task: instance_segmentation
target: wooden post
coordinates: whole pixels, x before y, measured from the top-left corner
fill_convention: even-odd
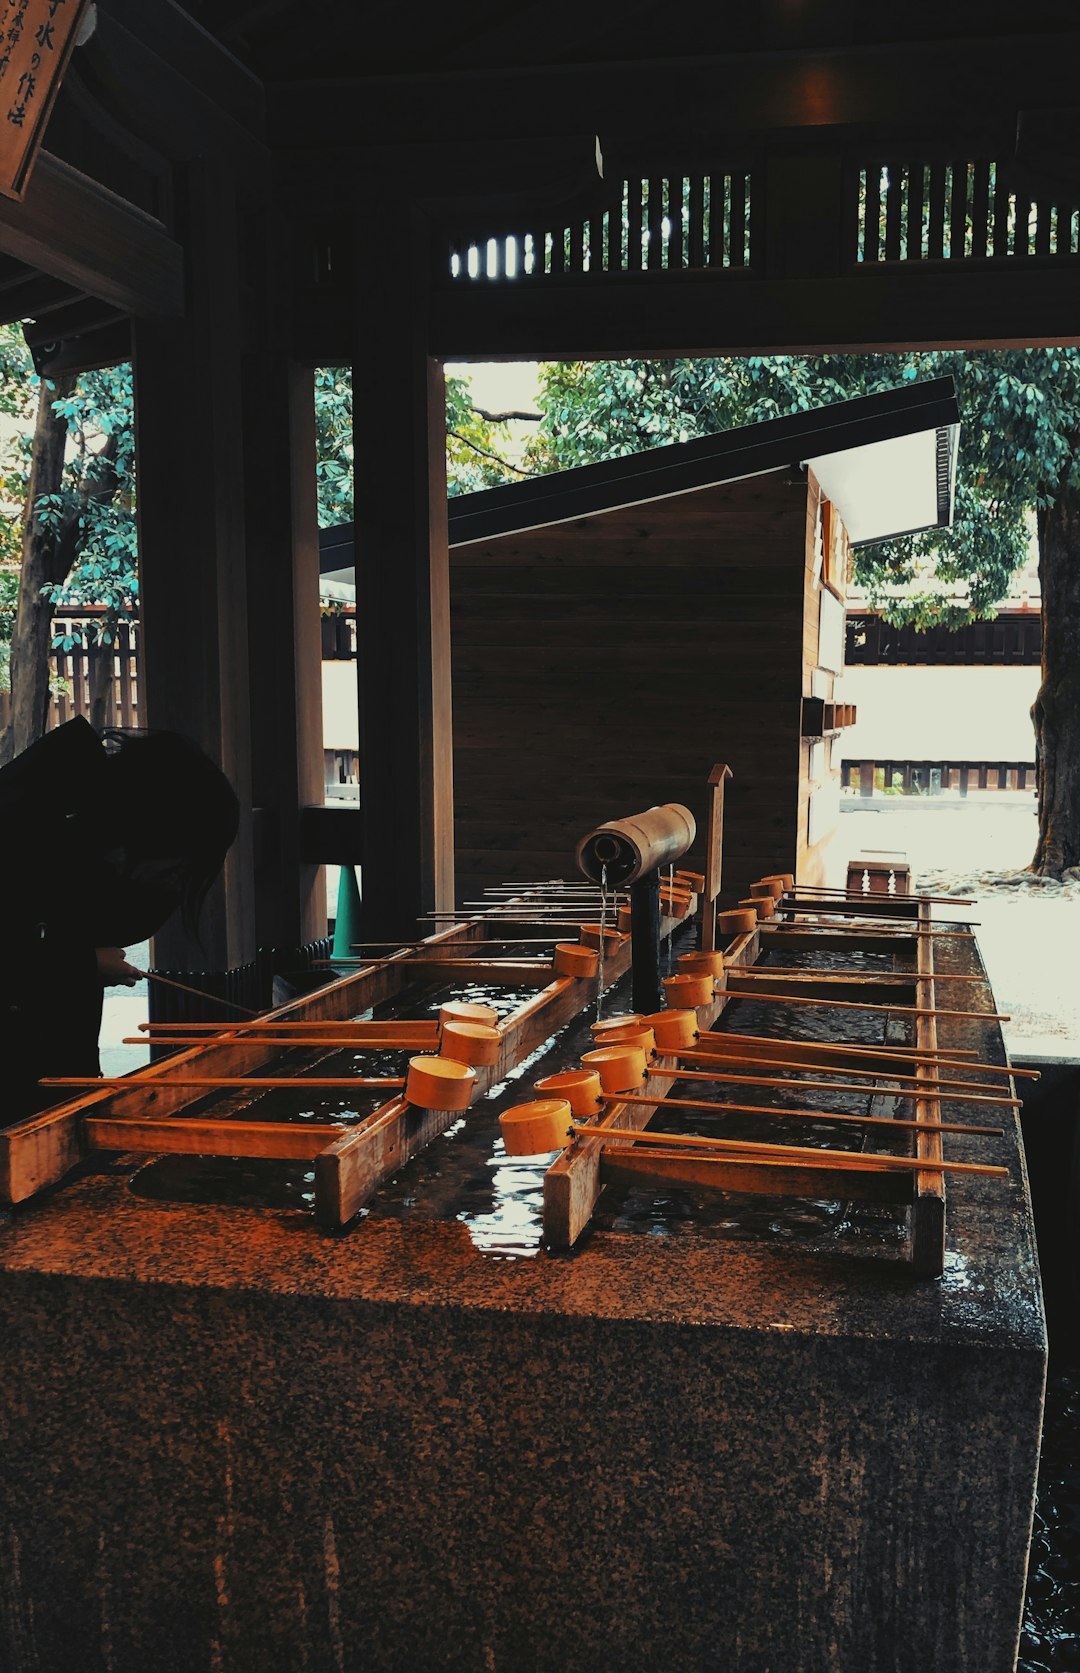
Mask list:
[[[940,1277],[944,1270],[945,1244],[945,1182],[941,1173],[928,1171],[917,1174],[911,1210],[911,1256],[913,1271],[919,1277]],[[919,1051],[932,1052],[937,1048],[936,1020],[932,1010],[935,1000],[933,938],[925,934],[917,941],[917,1004],[931,1013],[916,1018],[916,1042]],[[919,1133],[916,1140],[916,1155],[921,1160],[940,1163],[943,1158],[941,1133],[927,1130]],[[915,1105],[916,1118],[921,1122],[933,1122],[933,1105],[919,1098]],[[919,904],[920,927],[929,927],[933,910],[927,905]],[[916,1070],[918,1079],[924,1082],[933,1078],[934,1070],[924,1062]]]
[[[238,252],[240,229],[236,189],[224,165],[199,161],[177,174],[186,227],[188,308],[183,319],[137,319],[133,331],[142,620],[144,724],[181,731],[196,741],[225,770],[241,801],[241,826],[222,877],[213,885],[202,913],[200,946],[174,917],[154,940],[157,964],[223,970],[253,957],[254,937],[246,575],[244,559],[241,348],[244,330]]]
[[[376,939],[415,933],[420,914],[453,906],[453,807],[448,555],[445,459],[445,390],[442,365],[428,357],[426,341],[427,226],[418,217],[392,248],[380,233],[362,252],[358,265],[362,290],[358,305],[360,332],[354,363],[355,534],[358,648],[360,771],[363,842],[363,934]]]
[[[660,881],[659,870],[655,868],[630,885],[631,905],[632,985],[632,1007],[635,1012],[651,1013],[663,1008],[663,997],[660,978]]]
[[[315,471],[315,415],[312,371],[289,359],[285,353],[288,262],[275,220],[268,220],[263,229],[260,264],[268,286],[269,341],[245,358],[243,429],[246,471],[245,524],[248,557],[253,799],[258,821],[254,882],[256,931],[259,946],[297,947],[326,934],[326,878],[321,866],[303,861],[301,854],[301,808],[324,802],[319,555]]]
[[[729,766],[721,763],[714,766],[709,776],[709,785],[706,830],[705,884],[702,900],[701,948],[706,951],[716,951],[716,901],[721,889],[722,869],[724,784],[733,775]]]

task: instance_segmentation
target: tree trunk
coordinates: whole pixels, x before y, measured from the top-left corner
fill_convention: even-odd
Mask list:
[[[68,423],[53,410],[56,400],[68,396],[74,386],[74,377],[41,382],[32,446],[31,465],[23,523],[23,556],[18,604],[10,651],[10,720],[0,744],[0,763],[11,759],[43,735],[47,727],[52,609],[50,599],[41,597],[41,585],[64,580],[71,562],[71,543],[60,534],[42,527],[34,509],[39,495],[58,493],[62,484]]]
[[[1029,869],[1036,874],[1058,877],[1068,868],[1080,866],[1080,489],[1061,490],[1054,505],[1039,516],[1039,565],[1042,623],[1042,681],[1031,712],[1036,736],[1039,830],[1037,849]]]

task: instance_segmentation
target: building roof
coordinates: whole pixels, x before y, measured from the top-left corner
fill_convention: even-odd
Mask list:
[[[810,467],[843,519],[854,546],[950,524],[952,513],[959,409],[951,377],[903,384],[897,388],[595,464],[454,497],[449,501],[449,536],[453,547],[664,498],[791,467]],[[352,578],[353,525],[321,531],[323,578],[347,584]]]

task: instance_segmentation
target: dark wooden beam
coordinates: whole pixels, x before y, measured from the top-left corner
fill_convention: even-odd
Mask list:
[[[262,125],[264,106],[262,81],[179,5],[170,0],[97,0],[98,22],[88,47],[96,40],[112,51],[124,36],[133,52],[137,44],[146,55],[139,61],[145,71],[153,62],[153,73],[159,87],[166,81],[184,84],[189,100],[194,94],[243,127],[257,133]]]
[[[761,280],[721,277],[651,284],[633,279],[602,285],[488,286],[478,284],[448,287],[432,296],[430,320],[431,349],[445,359],[586,359],[762,352],[881,351],[914,347],[1016,347],[1051,343],[1080,345],[1076,265],[1063,263],[1055,267],[998,268],[976,272],[944,264],[936,271],[862,273],[846,278]]]
[[[78,373],[118,364],[132,358],[132,327],[130,319],[125,317],[54,341],[49,340],[46,335],[35,341],[25,331],[38,373],[46,377],[58,376],[64,373]]]
[[[265,163],[262,84],[167,0],[150,0],[144,5],[129,6],[118,0],[107,0],[109,10],[100,10],[96,32],[76,56],[75,65],[86,95],[138,144],[176,163],[201,156],[225,160],[236,178],[257,178]],[[194,50],[184,51],[181,35]]]
[[[1075,66],[1080,54],[1080,30],[1053,34],[922,42],[789,53],[757,52],[706,57],[677,56],[605,63],[601,74],[593,64],[549,65],[436,74],[279,83],[268,89],[268,131],[299,149],[425,141],[439,147],[433,166],[453,168],[453,147],[446,138],[459,128],[463,108],[482,112],[487,135],[539,140],[565,131],[567,111],[579,113],[582,128],[636,145],[811,128],[913,126],[956,132],[972,121],[1007,124],[1019,107],[1070,106],[1076,102]]]
[[[37,270],[113,305],[120,311],[150,317],[176,317],[183,311],[183,251],[160,223],[48,153],[40,153],[24,198],[19,204],[0,198],[0,250]]]

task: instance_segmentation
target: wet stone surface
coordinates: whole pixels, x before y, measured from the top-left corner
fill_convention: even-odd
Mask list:
[[[1080,1668],[1080,1360],[1063,1369],[1052,1366],[1047,1388],[1039,1482],[1029,1566],[1024,1624],[1017,1673],[1076,1673]]]
[[[941,1284],[915,1281],[893,1225],[856,1224],[837,1204],[722,1200],[709,1227],[683,1195],[648,1203],[640,1220],[627,1196],[601,1205],[610,1218],[566,1256],[546,1252],[538,1234],[543,1157],[509,1164],[498,1143],[498,1107],[530,1097],[536,1076],[574,1063],[591,1042],[586,1013],[409,1165],[340,1237],[319,1234],[301,1168],[285,1213],[249,1166],[226,1187],[204,1163],[200,1199],[175,1175],[113,1161],[11,1216],[0,1239],[6,1366],[0,1401],[0,1498],[20,1566],[20,1596],[0,1602],[0,1661],[23,1666],[32,1622],[35,1667],[190,1673],[194,1665],[288,1673],[301,1666],[514,1673],[780,1673],[1013,1673],[1037,1443],[1044,1341],[1026,1201],[1015,1148],[1008,1180],[964,1179],[950,1198],[950,1260]],[[725,1025],[771,1032],[779,1016],[746,999],[725,1012]],[[995,1025],[973,1024],[948,1043],[1000,1050]],[[816,1039],[824,1017],[786,1006],[785,1030]],[[979,1158],[993,1146],[964,1136],[954,1153]],[[852,1010],[824,1013],[857,1029],[871,1019]],[[605,1001],[605,1013],[630,1009],[627,992]]]

